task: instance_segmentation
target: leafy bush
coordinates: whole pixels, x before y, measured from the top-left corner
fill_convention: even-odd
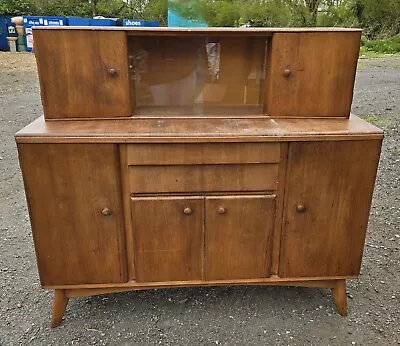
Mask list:
[[[389,39],[383,40],[362,40],[361,51],[360,51],[362,55],[368,54],[370,52],[381,54],[400,54],[400,34]]]

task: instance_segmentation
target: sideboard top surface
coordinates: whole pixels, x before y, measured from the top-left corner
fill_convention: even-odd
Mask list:
[[[191,35],[196,34],[200,35],[217,34],[233,34],[248,35],[250,36],[259,34],[264,35],[270,35],[276,33],[291,33],[314,32],[361,32],[363,29],[355,28],[324,27],[316,28],[223,28],[219,27],[197,28],[176,28],[154,27],[78,27],[80,26],[72,27],[42,27],[34,27],[34,30],[74,30],[97,31],[124,31],[130,34],[143,35]]]
[[[130,143],[219,142],[266,142],[301,141],[383,139],[383,133],[380,129],[353,115],[348,119],[273,119],[269,117],[226,119],[228,118],[193,118],[189,120],[181,118],[139,119],[132,118],[126,119],[82,121],[45,121],[44,117],[40,117],[18,132],[15,136],[18,143]]]

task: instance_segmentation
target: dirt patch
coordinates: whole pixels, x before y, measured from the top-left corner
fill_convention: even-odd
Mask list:
[[[40,115],[42,111],[34,56],[30,54],[0,53],[0,288],[0,345],[126,345],[139,344],[194,345],[390,345],[400,344],[400,281],[399,276],[400,256],[400,67],[395,58],[362,60],[357,76],[353,112],[363,116],[385,130],[385,138],[371,213],[367,241],[360,278],[348,283],[349,316],[343,319],[337,315],[328,290],[322,289],[272,287],[230,287],[157,290],[125,293],[71,300],[62,325],[52,331],[49,327],[52,293],[41,289],[38,278],[29,220],[13,134]]]

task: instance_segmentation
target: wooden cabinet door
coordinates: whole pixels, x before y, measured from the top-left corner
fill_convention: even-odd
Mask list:
[[[18,144],[20,162],[23,175],[35,246],[41,283],[45,286],[79,284],[117,283],[126,281],[126,267],[123,225],[123,216],[118,146],[113,144]]]
[[[132,115],[132,109],[130,92],[128,54],[126,33],[113,31],[67,30],[39,30],[34,30],[35,52],[38,65],[38,70],[44,114],[47,119],[78,118],[101,118],[128,117]]]
[[[352,102],[354,82],[359,51],[361,32],[325,32],[303,33],[278,33],[274,34],[268,45],[266,92],[266,113],[274,117],[284,116],[307,117],[348,117],[350,113],[350,107]]]
[[[381,146],[381,140],[366,140],[362,141],[314,142],[291,143],[289,147],[288,164],[284,206],[284,220],[281,243],[279,276],[284,277],[300,277],[355,276],[359,273],[370,207]]]
[[[206,197],[205,242],[205,279],[210,280],[261,278],[270,276],[271,256],[271,249],[275,211],[275,196],[260,195],[249,196]]]
[[[201,280],[203,271],[203,253],[204,197],[137,197],[132,199],[132,226],[135,244],[135,277],[138,282]]]

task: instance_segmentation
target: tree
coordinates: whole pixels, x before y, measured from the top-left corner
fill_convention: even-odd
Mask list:
[[[290,19],[290,10],[284,0],[271,0],[267,1],[263,0],[201,0],[197,1],[191,0],[169,0],[170,8],[186,19],[205,21],[209,26],[238,26],[248,24],[261,27],[272,26],[288,26]]]
[[[0,14],[6,15],[10,15],[14,16],[19,15],[33,15],[37,12],[37,8],[35,4],[32,0],[0,0]]]
[[[292,15],[292,23],[296,26],[300,26],[313,27],[317,25],[317,21],[318,11],[320,7],[323,3],[323,0],[287,0],[288,5],[291,9]]]

